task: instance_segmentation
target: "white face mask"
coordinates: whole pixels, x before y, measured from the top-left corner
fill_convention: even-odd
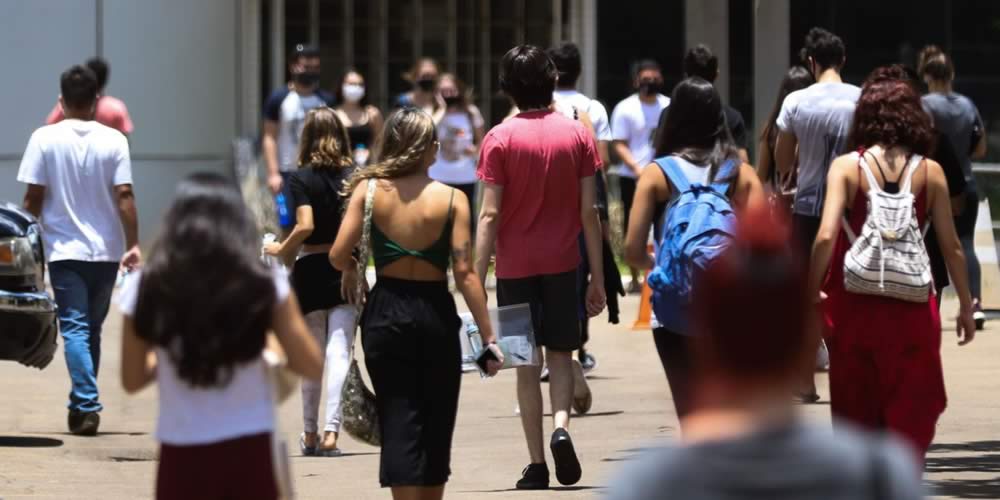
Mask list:
[[[345,100],[349,102],[358,102],[365,96],[365,88],[363,85],[351,84],[343,84],[342,89],[342,93]]]

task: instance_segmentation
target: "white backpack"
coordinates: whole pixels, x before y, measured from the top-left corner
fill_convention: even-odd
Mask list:
[[[925,227],[923,231],[919,228],[914,196],[911,192],[912,176],[923,163],[921,155],[913,155],[903,171],[904,180],[898,193],[890,194],[881,189],[864,157],[857,154],[860,167],[868,181],[868,213],[859,236],[855,236],[847,219],[843,219],[843,227],[852,245],[845,255],[844,266],[844,286],[847,291],[859,294],[882,296],[912,302],[926,302],[933,287],[930,264],[924,241]]]

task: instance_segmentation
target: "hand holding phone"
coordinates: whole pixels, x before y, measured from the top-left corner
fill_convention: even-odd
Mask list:
[[[484,346],[477,359],[476,362],[480,369],[490,377],[494,376],[503,366],[504,358],[502,351],[496,343],[489,343]]]

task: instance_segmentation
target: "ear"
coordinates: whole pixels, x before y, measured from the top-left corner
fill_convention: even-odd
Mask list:
[[[62,111],[64,116],[66,113],[66,106],[62,95],[60,94],[58,98],[58,104]]]

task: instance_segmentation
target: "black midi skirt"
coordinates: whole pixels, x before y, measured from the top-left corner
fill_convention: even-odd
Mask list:
[[[367,369],[375,392],[382,440],[380,467],[380,482],[383,487],[402,486],[435,486],[445,484],[450,473],[450,452],[456,417],[461,379],[461,347],[458,334],[461,322],[446,281],[433,282],[415,281],[379,277],[369,296],[361,321],[362,341]]]

